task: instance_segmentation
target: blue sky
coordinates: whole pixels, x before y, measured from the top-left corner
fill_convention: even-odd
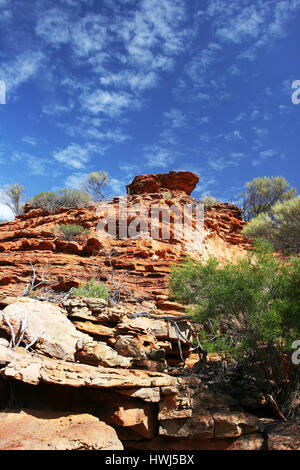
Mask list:
[[[85,175],[92,171],[106,169],[112,181],[106,192],[107,196],[121,194],[136,174],[167,172],[171,170],[189,170],[200,174],[200,182],[193,194],[196,199],[207,192],[223,200],[235,200],[246,182],[257,176],[284,176],[299,191],[300,106],[292,103],[292,83],[300,78],[300,0],[0,0],[0,80],[6,83],[6,104],[0,104],[0,195],[5,185],[17,182],[25,186],[27,199],[39,192],[64,187],[79,187]],[[0,202],[0,215],[8,217],[9,213]]]

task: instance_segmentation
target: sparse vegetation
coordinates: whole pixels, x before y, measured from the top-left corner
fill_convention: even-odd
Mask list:
[[[170,192],[164,192],[163,195],[164,199],[169,200],[172,198],[172,193]]]
[[[281,203],[279,202],[272,207],[269,214],[263,213],[252,219],[249,222],[243,229],[243,235],[250,238],[263,238],[271,242],[275,250],[291,254],[300,254],[300,196],[299,196]]]
[[[88,230],[83,227],[79,225],[73,224],[62,224],[58,226],[59,232],[67,241],[71,241],[74,238],[80,235],[89,233],[89,230]]]
[[[199,202],[204,205],[204,209],[206,210],[207,209],[213,205],[218,203],[219,201],[217,199],[210,195],[205,195],[200,198]]]
[[[242,199],[243,199],[242,206],[245,221],[247,221],[261,214],[268,214],[273,206],[277,203],[289,200],[295,197],[296,193],[296,189],[291,187],[284,177],[280,176],[281,177],[274,177],[254,178],[251,182],[247,182],[246,185],[247,190],[241,193]]]
[[[89,281],[76,289],[73,290],[72,295],[93,298],[100,298],[107,299],[109,291],[105,284],[104,284],[93,279],[90,279]]]
[[[239,363],[245,365],[259,363],[266,378],[266,383],[269,390],[281,404],[284,410],[290,411],[288,402],[293,394],[299,398],[299,372],[289,359],[288,366],[284,369],[285,357],[291,356],[293,341],[300,338],[300,258],[292,258],[287,262],[275,257],[272,253],[272,248],[268,242],[261,240],[256,242],[255,252],[249,254],[249,257],[236,263],[228,262],[222,267],[216,258],[210,258],[206,265],[190,260],[179,267],[173,268],[170,285],[174,298],[190,305],[189,310],[195,320],[207,326],[202,330],[202,346],[208,351],[223,352],[225,359],[229,356]]]
[[[42,208],[54,214],[59,207],[71,207],[80,208],[89,206],[92,200],[91,196],[81,191],[76,190],[72,189],[61,189],[58,193],[52,192],[43,192],[38,194],[31,199],[30,203],[33,208]]]
[[[24,187],[16,183],[4,189],[4,198],[3,202],[6,206],[10,208],[14,215],[18,215],[22,214],[23,208],[22,199],[24,192]]]
[[[108,172],[104,171],[97,171],[89,174],[83,186],[84,191],[88,194],[97,202],[102,200],[106,198],[103,194],[103,188],[110,183],[109,182]]]

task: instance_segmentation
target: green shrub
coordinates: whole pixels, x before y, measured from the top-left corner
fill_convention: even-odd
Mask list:
[[[257,241],[255,252],[235,263],[227,262],[222,267],[216,258],[210,258],[206,265],[190,260],[172,270],[170,284],[171,291],[174,298],[190,305],[189,310],[194,320],[207,326],[201,332],[200,343],[209,352],[222,352],[225,357],[229,356],[239,362],[260,364],[271,391],[279,401],[283,399],[281,393],[285,386],[292,386],[291,373],[296,379],[296,388],[285,395],[285,401],[299,387],[299,373],[291,362],[292,342],[300,338],[300,258],[291,258],[286,262],[272,255],[272,247],[265,241]],[[289,371],[283,371],[284,357],[289,357]]]
[[[300,195],[294,198],[281,203],[275,204],[271,209],[269,214],[262,213],[250,220],[243,230],[243,235],[250,238],[263,238],[269,241],[273,246],[275,250],[282,251],[286,253],[295,254],[300,253]]]
[[[84,227],[74,224],[62,224],[59,226],[59,230],[62,235],[69,241],[73,239],[73,238],[82,234],[88,232]]]
[[[75,207],[79,208],[88,206],[92,200],[91,196],[85,193],[78,190],[72,189],[61,189],[59,192],[59,205],[63,206],[64,207]]]
[[[57,194],[53,192],[41,192],[32,198],[30,202],[32,207],[35,208],[41,208],[49,211],[50,212],[54,212],[57,207],[59,207],[59,199]]]
[[[32,198],[30,202],[33,208],[41,208],[47,210],[54,214],[59,207],[73,207],[80,208],[89,206],[92,200],[91,196],[83,192],[77,190],[71,189],[61,189],[58,193],[52,192],[44,192],[40,193]]]
[[[102,283],[98,282],[93,279],[89,280],[89,281],[73,291],[73,295],[76,295],[84,297],[95,298],[101,298],[106,299],[108,296],[108,288]]]
[[[246,185],[247,190],[241,193],[242,199],[243,211],[244,219],[247,221],[263,213],[268,213],[276,203],[286,201],[295,197],[296,189],[291,187],[284,177],[280,176],[281,177],[272,177],[254,178],[251,182],[247,182]]]

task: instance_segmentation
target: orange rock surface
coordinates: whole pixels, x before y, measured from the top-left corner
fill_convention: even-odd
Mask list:
[[[66,291],[92,278],[96,278],[112,286],[112,270],[114,270],[114,282],[123,286],[137,296],[157,302],[157,313],[183,313],[182,305],[169,302],[168,282],[171,265],[178,264],[183,257],[191,256],[192,258],[205,261],[209,255],[216,255],[220,260],[233,259],[246,254],[248,245],[241,234],[243,223],[240,209],[230,204],[216,204],[206,211],[203,225],[200,229],[202,238],[201,244],[193,239],[197,221],[194,214],[187,216],[190,224],[184,234],[180,234],[177,228],[186,207],[195,207],[196,200],[187,194],[192,191],[199,179],[196,174],[185,172],[172,172],[165,175],[151,175],[137,176],[129,187],[130,195],[116,198],[108,202],[81,209],[71,208],[60,208],[55,215],[41,209],[33,209],[27,204],[25,208],[25,214],[17,217],[14,221],[0,224],[0,296],[10,294],[20,294],[26,285],[31,282],[34,268],[39,282],[44,277],[53,289]],[[77,224],[89,229],[89,235],[72,241],[65,241],[50,231],[61,224]],[[169,237],[165,238],[164,229],[168,231],[167,222],[162,214],[156,225],[149,223],[151,212],[155,208],[170,214],[171,221]],[[133,237],[128,236],[132,228],[141,228],[141,232]],[[114,229],[109,229],[109,221],[115,221]],[[157,185],[151,186],[149,180],[156,181]],[[167,194],[163,190],[173,190]]]

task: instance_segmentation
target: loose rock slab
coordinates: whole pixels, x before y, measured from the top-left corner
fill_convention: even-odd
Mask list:
[[[23,342],[29,344],[36,340],[33,348],[44,354],[51,357],[70,361],[74,361],[74,355],[76,351],[76,345],[79,340],[83,342],[91,340],[91,337],[78,331],[68,319],[61,308],[48,302],[40,302],[36,300],[24,298],[19,300],[15,303],[8,305],[0,314],[0,329],[10,335],[12,334],[5,318],[10,322],[16,336],[23,321],[26,319],[28,323],[24,333]]]
[[[0,450],[123,450],[123,445],[119,440],[114,429],[91,415],[86,414],[70,415],[54,412],[30,410],[26,410],[21,412],[9,411],[0,413]]]

